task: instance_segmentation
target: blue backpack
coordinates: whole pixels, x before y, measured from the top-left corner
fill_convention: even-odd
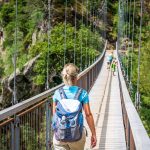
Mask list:
[[[112,61],[113,57],[114,56],[109,55],[108,57],[107,55],[107,60],[110,61]]]
[[[55,136],[56,140],[66,142],[72,142],[80,140],[82,138],[83,122],[82,105],[83,104],[79,101],[79,97],[82,91],[82,89],[80,88],[78,88],[77,92],[75,95],[74,99],[67,99],[66,95],[62,87],[61,89],[60,87],[59,91],[61,98],[61,100],[59,101],[57,101],[56,109],[56,113],[54,114],[52,122],[52,126]]]

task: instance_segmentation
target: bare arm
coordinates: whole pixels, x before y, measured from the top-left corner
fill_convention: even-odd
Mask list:
[[[86,117],[87,122],[91,131],[92,135],[96,135],[94,121],[93,116],[91,112],[89,104],[84,104],[83,107]]]
[[[87,103],[88,104],[84,104],[83,107],[86,117],[87,122],[92,134],[91,141],[91,146],[92,148],[96,146],[97,141],[96,137],[96,133],[95,128],[93,116],[91,112],[89,104]]]

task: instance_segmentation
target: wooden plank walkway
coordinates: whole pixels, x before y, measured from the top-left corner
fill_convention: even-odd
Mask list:
[[[93,149],[96,150],[126,150],[126,146],[124,129],[122,116],[121,103],[119,85],[118,76],[112,76],[110,71],[107,68],[106,58],[105,57],[104,63],[102,67],[101,73],[99,75],[94,85],[89,94],[90,100],[91,111],[92,111],[94,118],[96,127],[97,139],[97,146]],[[88,136],[86,140],[85,150],[90,150],[90,139],[91,135],[88,127],[86,121],[85,122],[85,127],[87,128],[88,132]]]

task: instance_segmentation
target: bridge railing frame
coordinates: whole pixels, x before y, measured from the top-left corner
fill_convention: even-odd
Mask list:
[[[123,76],[122,70],[119,58],[118,49],[118,47],[117,50],[117,54],[118,66],[119,82],[120,90],[121,94],[120,94],[122,102],[122,106],[123,120],[124,124],[127,148],[129,150],[149,150],[150,148],[150,140],[147,133],[139,116],[137,111],[134,106],[129,93],[125,80]],[[117,47],[117,43],[116,46]]]
[[[51,125],[51,120],[52,114],[51,116],[52,108],[52,96],[55,91],[56,90],[63,86],[64,86],[64,83],[53,88],[35,96],[28,99],[24,101],[12,106],[1,111],[0,112],[0,139],[4,137],[5,140],[0,143],[0,149],[7,149],[16,150],[23,149],[27,148],[23,146],[25,142],[26,144],[26,139],[28,139],[30,143],[27,143],[29,147],[31,143],[35,149],[40,147],[45,146],[47,150],[51,149],[51,143],[52,145],[51,138],[52,138],[51,134],[50,123]],[[82,72],[79,74],[78,78],[77,85],[89,91],[93,85],[101,69],[101,68],[105,54],[107,45],[107,41],[106,41],[104,49],[100,57],[90,66]],[[24,132],[33,132],[29,130],[35,129],[35,132],[42,132],[41,134],[46,138],[41,146],[41,142],[37,143],[39,145],[35,145],[34,141],[32,141],[33,139],[30,135],[26,136],[24,140],[22,140]],[[41,138],[35,133],[31,136],[35,136],[35,138]],[[40,122],[46,122],[41,125],[40,124],[39,126]],[[8,139],[7,143],[4,142]]]

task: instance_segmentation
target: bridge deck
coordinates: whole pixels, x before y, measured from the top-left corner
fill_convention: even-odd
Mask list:
[[[121,103],[119,87],[119,83],[118,76],[112,76],[110,71],[108,70],[107,69],[106,58],[105,58],[103,67],[102,68],[101,72],[98,77],[89,95],[90,99],[91,110],[93,114],[95,122],[96,127],[97,139],[97,146],[93,149],[95,150],[99,150],[103,149],[108,150],[126,150],[126,146],[124,129],[122,116]],[[85,121],[85,125],[88,131],[88,135],[85,147],[85,150],[91,149],[90,146],[90,132],[88,127],[87,126],[86,122]]]

